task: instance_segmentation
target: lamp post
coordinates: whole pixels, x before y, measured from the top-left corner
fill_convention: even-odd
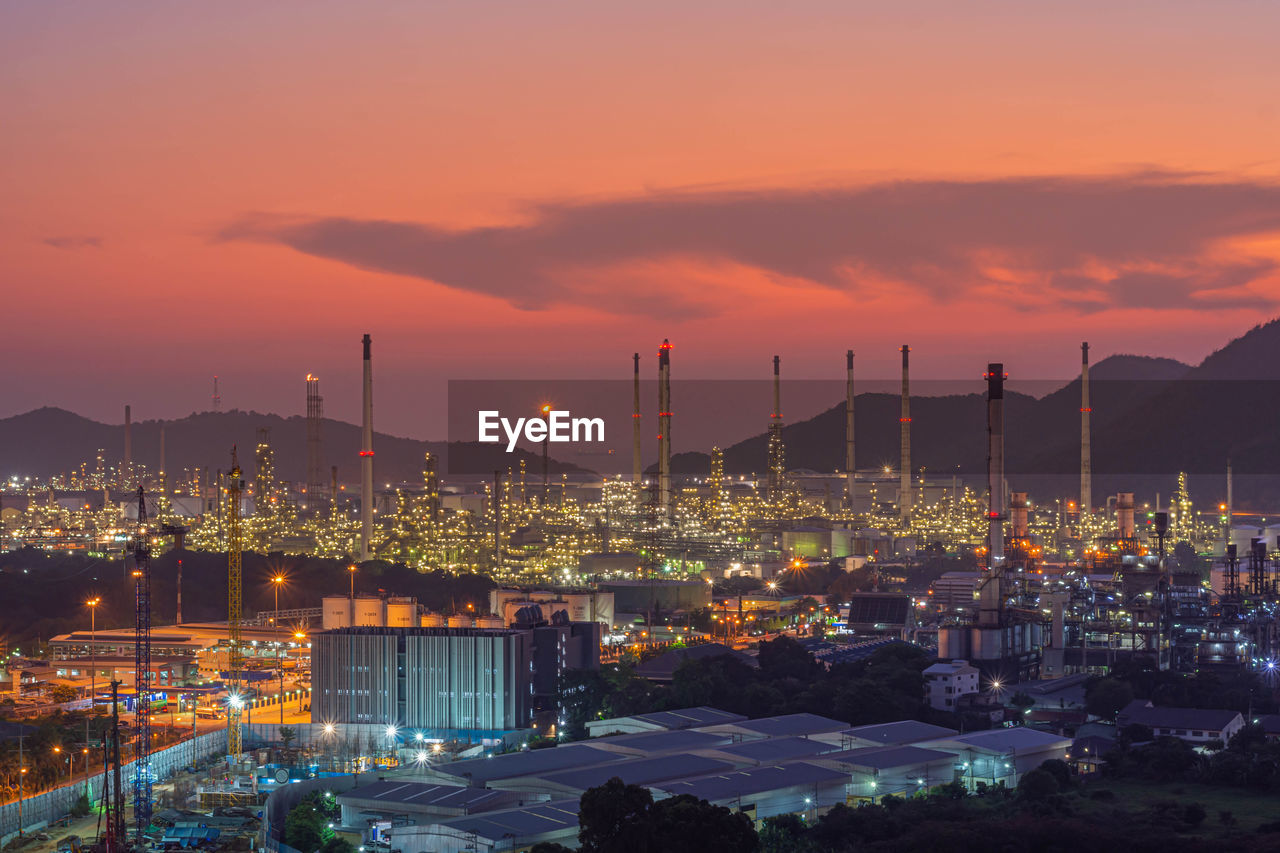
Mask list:
[[[96,697],[96,608],[101,602],[100,597],[95,597],[86,601],[86,606],[90,608],[91,618],[91,687],[90,706],[85,718],[85,742],[87,747],[90,737],[90,717],[94,708]]]
[[[275,608],[273,620],[278,674],[278,697],[280,724],[283,728],[284,722],[283,667],[280,656],[281,652],[281,645],[279,639],[279,591],[285,580],[284,576],[277,574],[271,578],[275,600]]]

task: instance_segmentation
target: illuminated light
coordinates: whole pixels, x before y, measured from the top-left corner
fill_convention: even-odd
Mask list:
[[[364,457],[370,457],[374,456],[374,451],[370,450],[363,450],[359,452],[359,456]]]

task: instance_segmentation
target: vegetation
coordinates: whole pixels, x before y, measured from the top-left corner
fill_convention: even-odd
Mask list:
[[[290,812],[285,820],[284,840],[286,844],[300,851],[323,851],[327,853],[356,853],[350,844],[344,840],[336,837],[329,825],[341,820],[340,808],[335,798],[326,793],[313,792],[305,796]]]
[[[582,853],[723,853],[741,853],[756,849],[756,834],[749,816],[689,795],[680,795],[655,802],[647,788],[625,784],[615,776],[601,786],[589,790],[581,797],[579,839]]]
[[[687,796],[653,803],[646,790],[614,780],[583,795],[580,816],[582,850],[591,853],[656,853],[660,851],[732,851],[739,853],[894,853],[905,850],[934,850],[961,853],[1076,853],[1080,850],[1129,850],[1141,853],[1209,853],[1216,850],[1261,851],[1280,848],[1280,829],[1270,797],[1196,786],[1192,791],[1164,784],[1145,784],[1138,789],[1107,781],[1085,785],[1074,778],[1063,761],[1050,761],[1025,775],[1016,793],[997,785],[974,796],[954,782],[908,799],[886,796],[880,804],[837,805],[813,822],[791,813],[764,819],[757,834],[744,816]],[[556,844],[533,848],[536,853],[560,853],[564,848]],[[664,809],[663,804],[685,801]]]
[[[802,712],[818,714],[860,725],[914,718],[929,720],[937,714],[923,702],[923,670],[931,661],[924,650],[904,645],[887,646],[861,661],[824,668],[793,638],[781,637],[760,644],[757,669],[732,655],[685,661],[675,672],[672,685],[655,685],[635,675],[627,662],[607,665],[598,671],[570,671],[561,679],[560,703],[565,712],[567,738],[578,739],[586,736],[585,723],[590,720],[701,705],[708,705],[753,717]]]

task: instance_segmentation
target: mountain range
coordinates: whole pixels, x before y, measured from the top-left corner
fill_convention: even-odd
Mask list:
[[[1280,503],[1280,382],[1280,323],[1278,319],[1252,329],[1195,365],[1141,355],[1113,355],[1090,366],[1090,396],[1095,502],[1112,490],[1170,493],[1179,472],[1188,472],[1202,500],[1222,500],[1229,461],[1236,475],[1236,500]],[[1056,496],[1073,496],[1079,487],[1081,381],[1077,378],[1043,395],[1006,392],[1005,419],[1007,471],[1011,489],[1048,490]],[[242,466],[250,473],[258,428],[270,429],[277,474],[295,482],[305,479],[305,418],[232,411],[197,413],[165,423],[167,465],[172,476],[189,467],[229,468],[231,445],[239,446]],[[49,476],[92,464],[101,447],[109,465],[118,463],[123,453],[123,425],[99,423],[58,408],[44,408],[0,420],[0,475]],[[986,402],[980,378],[957,386],[958,393],[911,399],[912,468],[980,482],[986,465]],[[501,446],[423,441],[378,433],[375,440],[378,481],[420,481],[424,451],[466,460],[466,471],[505,469],[525,460],[531,472],[541,471],[541,456],[520,449],[508,455]],[[843,467],[845,407],[842,400],[814,417],[784,426],[788,468],[830,472]],[[897,467],[899,454],[899,396],[866,392],[855,399],[858,468]],[[326,418],[323,424],[324,472],[336,461],[341,482],[357,479],[360,426]],[[733,475],[764,471],[767,457],[767,436],[763,432],[725,448],[725,469]],[[133,459],[154,471],[158,467],[160,422],[152,420],[133,424]],[[710,469],[707,453],[681,453],[672,460],[674,472],[704,477]],[[553,474],[585,469],[551,460]]]

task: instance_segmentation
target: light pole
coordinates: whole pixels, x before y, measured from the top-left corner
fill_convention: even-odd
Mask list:
[[[358,569],[356,564],[352,563],[348,567],[350,578],[350,597],[353,603],[354,601],[354,582],[356,573]]]
[[[91,616],[91,688],[90,705],[85,720],[85,742],[87,747],[90,739],[90,719],[95,705],[96,695],[96,607],[102,602],[99,596],[85,601],[90,610]]]
[[[280,724],[282,728],[284,724],[283,667],[280,656],[281,652],[281,645],[279,639],[279,591],[285,580],[285,576],[277,574],[271,578],[275,599],[275,608],[273,621],[278,674],[278,697]]]

